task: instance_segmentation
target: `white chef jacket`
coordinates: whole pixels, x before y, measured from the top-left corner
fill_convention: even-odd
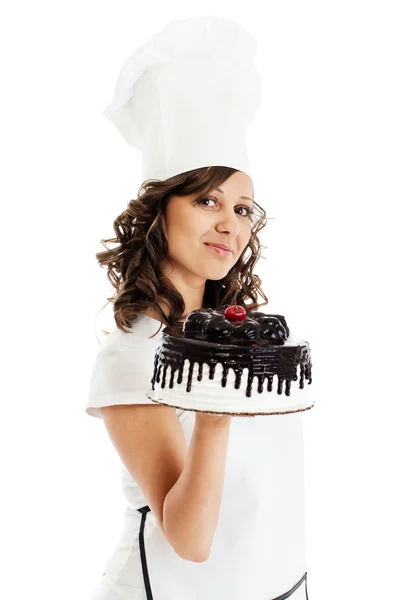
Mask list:
[[[308,599],[306,585],[304,475],[303,412],[289,414],[247,417],[232,417],[220,514],[208,561],[198,563],[184,560],[176,554],[161,532],[151,510],[144,516],[137,509],[148,506],[148,501],[126,468],[122,464],[122,491],[127,501],[122,532],[118,543],[105,563],[102,576],[91,600],[220,600],[225,597],[231,600],[271,600],[282,597],[298,583],[298,587],[290,595],[291,600]],[[100,407],[116,404],[154,404],[146,395],[151,389],[155,353],[164,325],[153,339],[148,339],[160,326],[160,322],[141,312],[128,334],[115,327],[104,342],[96,358],[91,379],[86,411],[89,415],[102,418]],[[195,412],[175,408],[189,446],[195,422]],[[143,520],[142,542],[145,552],[144,562],[140,550],[140,531]]]

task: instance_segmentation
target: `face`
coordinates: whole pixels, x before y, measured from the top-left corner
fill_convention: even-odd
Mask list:
[[[250,215],[253,205],[253,184],[251,178],[241,171],[237,171],[221,185],[196,201],[195,194],[184,196],[172,196],[167,205],[166,212],[169,258],[175,277],[183,278],[188,283],[204,285],[206,280],[219,280],[226,276],[230,269],[234,266],[250,240],[252,223]],[[227,246],[232,251],[221,253],[206,244],[218,244]],[[165,272],[168,276],[171,272],[171,266],[169,262]]]

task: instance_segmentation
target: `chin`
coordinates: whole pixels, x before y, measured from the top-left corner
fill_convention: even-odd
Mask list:
[[[219,270],[221,271],[213,270],[209,270],[204,274],[204,278],[208,280],[216,281],[221,280],[227,276],[229,272],[230,271],[226,269],[224,270]]]

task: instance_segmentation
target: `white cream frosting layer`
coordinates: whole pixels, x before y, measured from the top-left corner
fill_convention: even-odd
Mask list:
[[[234,371],[231,367],[228,372],[226,386],[222,386],[223,365],[219,362],[215,366],[214,379],[209,379],[209,364],[203,363],[202,380],[198,381],[199,364],[195,361],[192,376],[190,393],[186,391],[190,363],[187,358],[184,363],[182,383],[177,383],[178,372],[175,370],[173,388],[168,388],[171,374],[171,367],[167,367],[165,379],[165,388],[161,387],[163,369],[160,374],[160,383],[155,382],[155,390],[149,387],[146,394],[149,398],[167,405],[188,410],[196,410],[220,413],[237,413],[264,414],[294,412],[311,408],[315,405],[310,399],[308,379],[304,379],[304,386],[301,390],[299,386],[300,376],[300,365],[297,371],[298,381],[292,381],[289,397],[285,393],[286,381],[282,382],[282,393],[278,395],[278,376],[274,374],[271,392],[267,391],[268,381],[266,377],[263,384],[263,392],[258,393],[258,376],[253,379],[250,398],[245,395],[249,370],[245,368],[242,373],[240,388],[235,390],[234,384],[236,376]]]

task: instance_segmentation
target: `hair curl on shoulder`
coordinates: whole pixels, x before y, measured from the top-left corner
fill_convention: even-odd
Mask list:
[[[147,180],[140,186],[137,198],[129,201],[126,209],[114,220],[113,227],[116,237],[109,239],[102,239],[100,244],[107,249],[95,255],[100,266],[107,267],[107,278],[115,290],[114,296],[106,299],[113,304],[114,317],[117,327],[127,333],[140,312],[151,307],[163,317],[155,303],[161,299],[166,300],[171,310],[170,318],[172,322],[178,322],[184,315],[185,306],[183,297],[167,277],[162,274],[159,265],[167,257],[168,247],[165,214],[165,208],[170,195],[206,194],[220,185],[238,170],[229,167],[213,166],[196,169],[180,174],[165,180]],[[225,304],[235,304],[243,306],[248,310],[256,310],[269,302],[261,287],[261,280],[253,271],[255,265],[261,256],[261,246],[257,233],[267,225],[266,213],[262,207],[254,202],[252,218],[251,237],[248,244],[236,263],[222,280],[206,280],[203,301],[203,308],[217,308]],[[257,294],[261,295],[265,302],[258,304]],[[107,244],[118,244],[111,250]],[[250,298],[251,304],[244,304]]]

